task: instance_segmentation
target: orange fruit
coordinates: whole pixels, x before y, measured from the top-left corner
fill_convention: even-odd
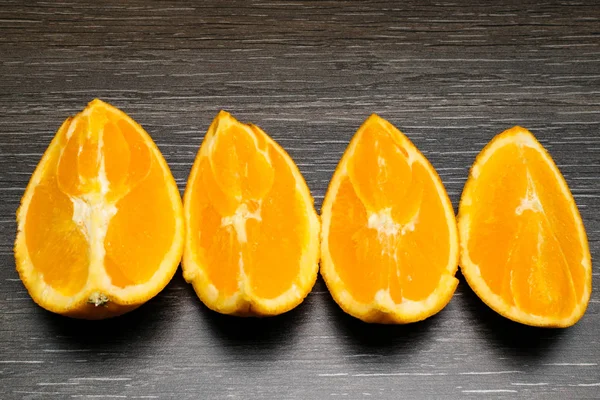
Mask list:
[[[564,179],[551,157],[529,131],[517,126],[496,136],[478,155],[472,167],[461,198],[458,218],[461,247],[461,270],[471,288],[486,304],[500,314],[516,322],[539,327],[567,327],[578,321],[584,313],[591,294],[591,259],[585,230],[574,200]]]
[[[393,125],[376,115],[372,115],[361,126],[348,146],[331,180],[322,208],[321,273],[334,299],[345,312],[366,322],[387,323],[408,323],[422,320],[440,311],[450,300],[458,283],[455,277],[458,260],[458,237],[453,208],[439,176],[423,154]]]
[[[182,266],[185,280],[192,284],[198,296],[206,306],[215,311],[226,314],[263,316],[281,314],[300,304],[314,285],[318,271],[319,233],[320,225],[308,187],[293,160],[279,145],[256,125],[240,123],[227,112],[221,111],[209,127],[191,170],[184,197],[184,212],[186,224],[186,239]]]
[[[181,198],[171,173],[159,150],[144,129],[123,112],[96,98],[80,113],[62,124],[31,177],[17,212],[18,231],[15,246],[16,267],[24,284],[34,301],[47,310],[72,317],[98,319],[119,315],[136,308],[154,296],[170,281],[176,270],[182,254],[184,227]]]

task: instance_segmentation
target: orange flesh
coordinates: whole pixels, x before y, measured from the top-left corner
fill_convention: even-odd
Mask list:
[[[110,223],[104,243],[106,251],[106,269],[114,284],[123,287],[148,281],[158,269],[163,258],[169,249],[175,233],[175,221],[172,214],[167,211],[171,209],[171,201],[164,187],[157,184],[162,178],[162,172],[157,163],[153,163],[148,176],[115,204],[118,210]]]
[[[296,188],[295,178],[282,153],[266,140],[263,133],[254,128],[235,123],[218,128],[212,139],[211,152],[202,158],[190,200],[193,205],[193,214],[190,219],[191,245],[195,250],[196,262],[202,266],[212,284],[225,296],[231,296],[239,290],[239,282],[243,273],[249,282],[254,295],[267,299],[275,298],[288,290],[300,271],[302,249],[307,236],[306,212]]]
[[[492,292],[502,297],[508,304],[517,306],[525,312],[541,316],[569,317],[584,289],[585,275],[581,265],[583,254],[576,226],[570,210],[569,199],[565,197],[553,172],[538,150],[512,143],[497,149],[482,167],[474,184],[472,195],[473,202],[468,247],[471,260],[478,266],[482,277]]]
[[[131,123],[108,110],[93,107],[88,116],[79,113],[71,123],[75,125],[71,137],[67,138],[68,125],[58,135],[60,149],[51,153],[49,163],[41,182],[36,188],[28,210],[25,228],[27,245],[35,269],[44,276],[45,282],[63,295],[70,296],[81,290],[87,281],[91,254],[91,242],[97,239],[94,229],[89,233],[84,223],[75,223],[75,202],[83,204],[89,214],[95,207],[100,210],[112,204],[117,210],[109,223],[104,241],[105,252],[104,267],[114,285],[121,287],[145,282],[155,273],[175,234],[175,219],[161,169],[143,137]],[[102,193],[102,173],[108,181],[108,190]],[[96,219],[101,217],[101,212],[97,210]]]
[[[427,298],[437,287],[442,275],[448,273],[446,269],[450,247],[448,227],[442,202],[434,184],[433,178],[419,160],[409,163],[407,152],[388,131],[378,124],[366,128],[358,139],[354,152],[347,163],[348,175],[343,177],[332,206],[328,240],[330,253],[338,275],[356,301],[367,304],[373,301],[377,292],[381,290],[388,290],[393,301],[399,305],[403,299],[417,301]],[[384,228],[379,230],[372,223],[370,228],[369,219],[382,216]]]
[[[87,240],[77,225],[72,221],[73,205],[69,197],[59,189],[55,177],[51,176],[37,187],[30,203],[26,221],[26,241],[28,249],[36,249],[29,252],[33,264],[37,270],[44,274],[45,282],[67,296],[77,293],[85,285],[88,275],[89,254]]]

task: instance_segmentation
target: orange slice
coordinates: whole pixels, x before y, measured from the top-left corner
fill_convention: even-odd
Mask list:
[[[210,126],[196,158],[188,181],[184,198],[184,210],[187,234],[182,266],[185,280],[192,283],[198,296],[210,309],[224,314],[245,315],[278,315],[300,304],[315,283],[318,270],[318,237],[320,225],[309,190],[297,167],[287,153],[257,126],[240,123],[227,112],[221,111]]]
[[[389,323],[408,323],[422,320],[440,311],[450,300],[458,283],[455,277],[458,260],[458,244],[456,224],[452,206],[440,179],[433,167],[405,135],[388,122],[376,115],[371,115],[361,126],[347,148],[334,174],[325,197],[322,212],[321,273],[334,299],[344,311],[366,322]]]
[[[155,144],[143,128],[121,111],[99,100],[93,100],[83,111],[62,124],[38,165],[27,187],[17,214],[18,230],[15,246],[16,266],[22,280],[34,301],[47,310],[69,316],[90,319],[99,319],[124,313],[139,306],[157,294],[172,278],[182,255],[184,228],[181,198],[168,166]]]
[[[550,156],[530,132],[520,127],[515,127],[496,136],[476,158],[463,191],[459,209],[459,228],[461,244],[461,271],[474,292],[489,306],[500,314],[514,321],[529,325],[545,327],[567,327],[578,321],[584,313],[591,294],[591,259],[585,229],[573,198],[563,177]]]

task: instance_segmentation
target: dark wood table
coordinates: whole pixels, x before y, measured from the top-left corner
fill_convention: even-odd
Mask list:
[[[344,314],[334,303],[321,278],[303,304],[285,315],[267,319],[242,319],[218,315],[202,305],[179,272],[164,291],[137,311],[116,319],[96,322],[73,320],[48,313],[34,304],[16,274],[12,248],[16,231],[15,212],[31,173],[61,122],[97,97],[113,103],[142,124],[158,144],[182,190],[207,126],[220,109],[228,110],[241,120],[255,122],[276,139],[297,162],[315,198],[318,210],[335,166],[353,133],[370,113],[377,112],[404,131],[436,167],[455,207],[474,157],[494,135],[518,123],[533,131],[554,157],[571,188],[586,226],[593,259],[600,257],[600,5],[597,1],[563,2],[373,1],[251,2],[93,1],[29,2],[0,0],[0,399],[106,398],[185,399],[235,398],[314,399],[502,397],[511,398],[600,398],[600,297],[595,289],[586,314],[576,326],[559,330],[530,328],[508,321],[486,307],[469,288],[463,278],[451,303],[439,314],[423,322],[406,326],[369,326]],[[600,285],[600,270],[594,265],[594,288]]]

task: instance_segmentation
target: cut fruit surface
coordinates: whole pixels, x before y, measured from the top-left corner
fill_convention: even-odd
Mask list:
[[[546,327],[567,327],[578,321],[584,313],[591,294],[591,259],[585,229],[573,198],[563,177],[550,156],[530,132],[520,127],[515,127],[496,136],[482,151],[475,160],[461,198],[458,217],[461,248],[461,270],[472,289],[488,306],[509,319],[528,325]]]
[[[180,261],[183,249],[184,224],[181,198],[171,173],[159,150],[145,130],[123,112],[108,104],[96,99],[75,117],[67,119],[59,129],[33,174],[17,212],[18,231],[15,246],[16,266],[22,280],[34,301],[50,311],[69,316],[91,319],[99,319],[122,314],[139,306],[157,294],[172,278]]]
[[[196,158],[188,181],[184,198],[184,211],[186,223],[186,240],[182,267],[186,281],[191,282],[200,299],[211,309],[224,314],[245,315],[278,315],[299,305],[314,285],[318,270],[320,224],[308,187],[292,159],[279,145],[257,126],[240,123],[227,112],[221,111],[210,126]]]
[[[409,323],[424,319],[440,311],[450,300],[457,286],[458,240],[455,217],[450,201],[439,177],[432,166],[407,137],[387,121],[373,114],[360,128],[348,146],[331,180],[322,208],[321,273],[334,299],[344,311],[366,322],[389,323]]]

